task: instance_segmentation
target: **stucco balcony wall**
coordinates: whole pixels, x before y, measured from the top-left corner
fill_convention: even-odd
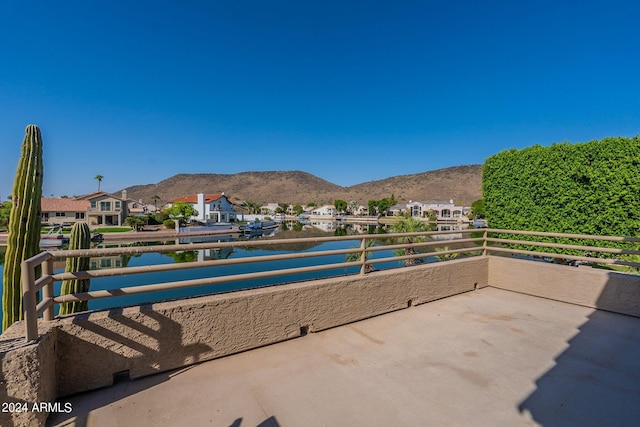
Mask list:
[[[525,260],[491,256],[489,264],[489,283],[493,287],[580,305],[632,316],[640,317],[640,277],[585,266],[573,267],[541,262],[533,262]]]

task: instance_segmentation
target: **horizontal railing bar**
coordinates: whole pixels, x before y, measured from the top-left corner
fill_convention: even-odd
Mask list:
[[[419,247],[440,246],[444,246],[456,244],[477,242],[481,242],[485,239],[481,238],[471,238],[469,239],[461,239],[442,241],[414,242],[401,243],[389,245],[372,246],[367,248],[367,252],[372,252],[388,250],[401,249],[409,247]]]
[[[628,242],[640,242],[640,238],[612,236],[584,235],[586,234],[569,234],[546,232],[514,230],[490,229],[488,228],[483,230],[485,230],[489,233],[516,234],[514,235],[529,235],[549,237],[582,239],[597,240],[609,241]],[[478,228],[473,230],[479,230]]]
[[[579,256],[560,254],[552,253],[521,250],[505,248],[487,247],[488,252],[498,252],[516,254],[535,256],[543,258],[550,258],[567,259],[575,261],[581,261],[594,264],[603,264],[622,265],[634,267],[640,267],[640,263],[634,262],[624,261],[616,259],[603,258]]]
[[[86,279],[104,277],[110,277],[134,274],[139,274],[182,270],[218,266],[232,265],[274,261],[311,258],[326,256],[346,254],[358,252],[355,247],[350,249],[344,249],[286,254],[259,256],[247,257],[223,260],[196,261],[190,262],[118,268],[109,269],[59,273],[52,276],[55,281],[75,279]]]
[[[63,295],[53,298],[55,303],[59,303],[91,300],[116,296],[121,296],[168,290],[209,285],[246,280],[274,277],[303,273],[322,271],[352,267],[359,267],[363,264],[359,261],[354,262],[349,262],[316,266],[302,267],[279,270],[240,274],[170,282],[158,284],[141,285],[137,286],[107,290],[100,290],[81,293]]]
[[[42,289],[45,286],[53,282],[54,281],[53,276],[42,276],[35,281],[35,290],[38,291]]]
[[[612,253],[627,254],[633,254],[640,255],[640,251],[634,250],[628,250],[616,248],[606,248],[602,247],[586,246],[562,244],[547,242],[530,241],[493,238],[487,238],[487,242],[528,245],[542,247],[546,247],[564,249],[570,249],[587,251]]]
[[[36,307],[36,311],[38,316],[42,314],[48,308],[55,305],[55,303],[53,299],[45,299],[38,303]]]
[[[451,253],[459,253],[472,252],[476,251],[481,252],[483,248],[480,247],[476,248],[466,248],[454,249],[446,251],[442,251],[426,252],[408,255],[397,256],[381,258],[369,259],[367,260],[367,264],[378,264],[386,262],[393,262],[401,260],[410,259],[415,259],[432,257],[436,257],[441,255],[445,255]]]
[[[464,230],[458,230],[436,231],[405,233],[372,234],[360,235],[286,239],[281,239],[250,241],[216,242],[165,245],[143,246],[136,246],[121,248],[104,248],[65,250],[50,252],[56,258],[79,257],[93,257],[111,255],[176,252],[188,250],[209,249],[232,247],[236,247],[240,248],[283,245],[293,245],[303,243],[320,243],[340,241],[359,241],[363,239],[372,240],[381,240],[401,237],[424,236],[469,233],[479,231],[475,229],[468,229]]]

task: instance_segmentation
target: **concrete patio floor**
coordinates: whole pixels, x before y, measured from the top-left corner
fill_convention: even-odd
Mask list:
[[[640,319],[491,288],[474,291],[288,341],[185,368],[140,379],[123,381],[108,388],[60,399],[64,403],[70,402],[73,412],[50,415],[47,426],[230,426],[234,427],[279,426],[515,426],[524,425],[569,426],[637,425],[640,414]]]

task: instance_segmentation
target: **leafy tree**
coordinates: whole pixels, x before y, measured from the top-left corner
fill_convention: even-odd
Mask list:
[[[295,215],[299,215],[303,213],[304,211],[301,205],[300,204],[296,204],[293,208],[293,214]]]
[[[135,216],[127,216],[124,222],[124,224],[132,228],[133,230],[138,231],[143,228],[145,224],[145,220],[143,217]]]
[[[561,143],[545,147],[537,145],[520,150],[513,149],[501,152],[488,158],[483,168],[483,197],[487,217],[493,228],[584,234],[623,236],[636,236],[640,227],[640,136],[632,138],[607,138],[580,144]],[[555,240],[559,243],[573,243],[568,241]],[[583,241],[585,245],[596,243]]]
[[[345,212],[347,208],[347,202],[343,200],[339,199],[337,199],[334,201],[334,205],[337,211],[340,212]]]
[[[544,147],[538,145],[521,150],[504,151],[487,159],[483,169],[483,191],[486,213],[493,227],[498,228],[606,235],[618,235],[635,236],[640,227],[640,137],[631,138],[611,138],[580,144],[565,143]]]
[[[166,212],[169,216],[171,218],[179,219],[180,223],[184,225],[191,217],[198,215],[198,211],[194,208],[192,204],[187,203],[183,202],[176,202],[178,203],[173,203],[171,207],[166,210]]]
[[[349,203],[349,205],[350,213],[353,214],[355,213],[358,207],[357,201],[353,200],[352,199]]]
[[[481,217],[485,216],[485,207],[484,200],[482,199],[478,199],[471,204],[471,212],[473,216],[481,216]]]
[[[392,199],[388,198],[383,198],[377,202],[377,212],[382,213],[384,212],[392,206]]]
[[[369,200],[368,203],[368,211],[369,215],[375,215],[377,212],[377,207],[378,201],[376,200]]]

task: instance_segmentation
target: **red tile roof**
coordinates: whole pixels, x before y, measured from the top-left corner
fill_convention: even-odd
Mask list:
[[[88,210],[90,202],[86,200],[80,200],[69,198],[41,198],[41,212],[85,212]]]

